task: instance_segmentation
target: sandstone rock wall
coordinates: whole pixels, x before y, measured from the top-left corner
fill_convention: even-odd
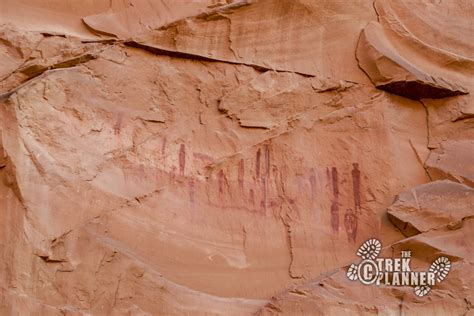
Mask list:
[[[359,314],[456,315],[471,313],[473,299],[474,195],[474,79],[474,6],[472,1],[309,1],[305,0],[201,1],[88,1],[0,0],[0,315],[322,315]],[[447,279],[423,299],[414,295],[411,287],[368,287],[348,280],[345,273],[361,244],[370,237],[381,240],[386,256],[407,248],[413,250],[413,268],[426,269],[438,255],[448,256],[454,265]]]

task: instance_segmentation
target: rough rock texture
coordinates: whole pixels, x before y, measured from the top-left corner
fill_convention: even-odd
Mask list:
[[[374,8],[378,15],[378,22],[371,22],[363,29],[358,43],[357,56],[360,66],[378,88],[412,99],[433,98],[441,98],[468,93],[469,89],[464,86],[465,82],[471,86],[474,65],[472,41],[474,37],[472,33],[472,26],[468,22],[472,16],[470,10],[471,2],[457,2],[449,1],[436,3],[428,2],[392,1],[374,1]],[[452,27],[454,15],[458,20],[455,28]]]
[[[469,187],[446,180],[441,181],[437,181],[422,185],[400,194],[394,204],[388,208],[388,217],[393,224],[398,227],[403,234],[407,236],[417,235],[417,234],[439,229],[442,227],[455,228],[474,215],[472,208],[474,204],[474,189]]]
[[[307,1],[303,0],[205,1],[88,1],[0,0],[0,315],[239,315],[440,314],[472,313],[474,222],[474,118],[473,101],[474,4],[470,1]],[[385,256],[409,248],[414,253],[413,268],[424,269],[442,253],[454,264],[448,278],[423,299],[415,296],[412,288],[364,286],[346,279],[346,270],[360,245],[371,237],[383,242]]]
[[[411,266],[413,270],[426,270],[435,257],[442,255],[448,256],[455,264],[446,279],[430,292],[429,296],[421,299],[413,295],[412,290],[408,287],[393,287],[388,286],[377,288],[369,287],[357,282],[348,287],[345,269],[336,269],[331,273],[312,280],[303,285],[296,286],[276,296],[258,312],[258,315],[272,315],[276,313],[296,315],[314,314],[318,315],[355,313],[364,315],[373,314],[395,314],[424,315],[436,313],[442,315],[460,315],[470,311],[473,298],[473,263],[474,257],[471,250],[474,245],[472,234],[474,227],[474,189],[447,180],[443,180],[422,185],[400,194],[388,212],[389,218],[400,231],[409,238],[403,239],[385,247],[382,253],[388,257],[408,248],[417,256],[412,259]],[[457,296],[453,295],[453,288],[456,288]]]

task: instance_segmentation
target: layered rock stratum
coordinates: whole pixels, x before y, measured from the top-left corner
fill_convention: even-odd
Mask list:
[[[210,1],[133,0],[123,1],[0,0],[0,315],[399,315],[471,315],[474,298],[474,96],[474,4],[471,0],[443,1],[376,0],[334,1],[281,0]],[[367,286],[347,279],[346,272],[361,244],[371,237],[382,241],[385,256],[411,249],[413,269],[426,270],[436,257],[447,256],[453,265],[447,278],[424,297],[415,296],[411,287]]]

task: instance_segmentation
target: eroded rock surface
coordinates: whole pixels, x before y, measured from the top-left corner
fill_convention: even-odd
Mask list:
[[[471,206],[474,205],[474,189],[467,186],[456,183],[446,180],[429,183],[412,189],[399,195],[393,205],[388,208],[388,216],[390,221],[406,236],[410,236],[430,231],[431,230],[437,230],[443,227],[457,227],[474,215],[474,211]]]
[[[413,3],[406,1],[388,1],[374,1],[374,7],[378,15],[378,22],[372,22],[367,25],[362,32],[358,43],[357,54],[359,65],[377,87],[386,91],[412,99],[435,98],[442,98],[469,93],[469,88],[463,85],[464,80],[470,81],[472,86],[472,79],[474,60],[472,43],[473,35],[468,24],[470,16],[465,14],[472,11],[472,3],[467,2],[453,3],[455,2],[433,3],[425,2]],[[459,18],[457,29],[443,32],[439,29],[441,25],[449,25],[453,20],[452,15],[455,11]],[[446,43],[452,43],[453,48],[446,47]],[[463,80],[459,77],[463,74],[468,76]],[[466,34],[467,38],[460,38],[460,34]],[[444,15],[447,10],[450,14]],[[441,34],[435,37],[434,33]]]
[[[409,237],[382,248],[382,256],[387,257],[397,256],[401,251],[409,249],[412,253],[410,268],[414,271],[426,271],[433,259],[439,256],[449,257],[453,263],[448,277],[431,290],[428,297],[420,298],[413,294],[413,289],[409,287],[383,286],[374,290],[369,286],[348,280],[346,276],[347,267],[336,269],[330,273],[308,281],[303,285],[292,287],[276,296],[259,311],[258,315],[288,314],[295,315],[319,315],[351,313],[363,315],[376,314],[395,314],[424,315],[434,312],[449,315],[469,314],[472,308],[473,262],[472,248],[474,240],[474,212],[473,208],[474,190],[469,187],[446,180],[421,185],[400,194],[394,204],[389,207],[388,215],[393,224]],[[458,289],[455,293],[448,289],[453,288]],[[370,303],[366,302],[370,296]]]
[[[354,313],[463,314],[472,308],[472,204],[474,125],[472,90],[472,3],[465,1],[444,3],[391,1],[373,1],[188,1],[101,1],[85,2],[0,1],[0,247],[0,315],[176,315],[329,314]],[[453,261],[453,270],[445,282],[424,299],[415,297],[411,288],[364,287],[347,279],[345,272],[361,243],[374,236],[382,241],[387,257],[393,250],[413,249],[415,267],[425,268],[441,253]]]

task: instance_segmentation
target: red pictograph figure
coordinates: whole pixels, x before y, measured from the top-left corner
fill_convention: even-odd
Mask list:
[[[194,178],[193,180],[192,178],[188,180],[189,194],[189,199],[191,203],[194,203],[195,199],[195,187]]]
[[[117,112],[117,117],[116,122],[113,128],[114,130],[114,134],[116,135],[120,135],[121,131],[123,117],[123,113],[119,112],[118,114]]]
[[[162,140],[161,152],[162,156],[164,156],[166,148],[167,142],[167,138],[165,135]]]
[[[227,180],[223,170],[221,169],[218,174],[218,183],[219,193],[222,195],[224,193],[224,189],[226,185]]]
[[[351,173],[352,175],[353,190],[355,211],[360,212],[361,208],[361,204],[360,185],[360,172],[358,163],[353,163],[353,168]]]
[[[339,194],[339,188],[338,175],[338,171],[336,167],[332,167],[331,173],[332,179],[333,192],[333,196],[336,198],[338,198]]]
[[[256,178],[258,179],[260,176],[260,164],[261,156],[261,152],[260,147],[257,151],[256,156]]]
[[[255,194],[253,189],[250,189],[249,192],[249,203],[253,206],[255,206]]]
[[[333,232],[337,233],[339,228],[339,204],[338,206],[339,192],[338,171],[336,167],[332,167],[331,172],[332,185],[333,195],[333,199],[331,205],[331,225]]]
[[[268,198],[267,193],[268,191],[267,186],[267,182],[266,178],[262,178],[261,180],[262,190],[262,194],[263,196],[261,202],[261,207],[262,207],[265,212],[267,208],[267,202]]]
[[[331,226],[334,233],[336,233],[338,232],[339,224],[339,209],[337,203],[337,201],[333,200],[331,204]]]
[[[356,212],[350,208],[346,210],[344,217],[344,225],[347,236],[348,241],[351,242],[355,242],[357,233],[358,220]]]
[[[270,149],[268,144],[264,144],[264,165],[265,169],[264,170],[264,174],[262,175],[263,195],[263,201],[262,199],[263,208],[266,212],[268,204],[268,193],[269,187],[268,189],[268,184],[270,173]]]
[[[264,145],[265,163],[265,176],[267,179],[270,173],[270,149],[268,144],[266,144]]]
[[[180,145],[179,154],[179,165],[180,175],[183,176],[184,176],[185,172],[186,158],[186,152],[185,145],[183,144]]]
[[[244,181],[245,169],[244,160],[242,159],[240,159],[238,167],[238,181],[239,187],[242,191],[244,187]]]
[[[317,184],[316,173],[313,167],[310,172],[309,180],[311,189],[311,201],[314,202],[316,198],[316,186]]]

